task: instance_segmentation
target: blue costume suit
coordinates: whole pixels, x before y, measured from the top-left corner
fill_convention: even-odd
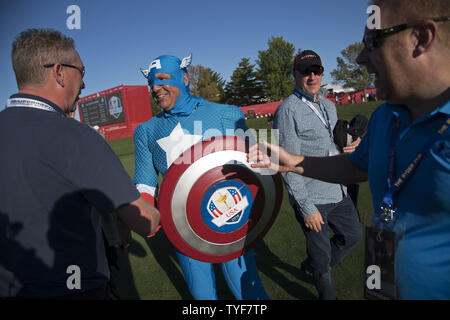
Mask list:
[[[166,84],[180,88],[180,94],[173,108],[168,112],[164,111],[137,127],[134,134],[135,150],[135,182],[140,190],[157,196],[158,174],[165,175],[170,165],[187,146],[175,152],[163,143],[164,139],[183,129],[184,135],[192,135],[191,146],[199,141],[220,135],[227,135],[227,130],[247,129],[242,111],[235,106],[212,103],[189,95],[189,86],[184,85],[182,73],[187,71],[179,68],[181,60],[172,56],[160,56],[150,64],[148,76],[150,86]],[[253,250],[233,260],[221,264],[224,277],[236,299],[268,299],[257,271]],[[200,300],[217,300],[214,275],[213,264],[199,261],[189,257],[176,250],[176,254],[191,293],[194,298]],[[173,77],[168,81],[162,82],[154,77],[154,73],[168,73]]]

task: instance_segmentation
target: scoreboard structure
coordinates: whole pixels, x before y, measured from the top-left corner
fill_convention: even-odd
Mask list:
[[[139,124],[150,119],[152,115],[148,86],[131,86],[121,85],[119,86],[80,98],[78,102],[78,109],[81,122],[85,123],[92,127],[98,126],[100,132],[104,135],[106,140],[111,140],[132,137],[135,129]]]

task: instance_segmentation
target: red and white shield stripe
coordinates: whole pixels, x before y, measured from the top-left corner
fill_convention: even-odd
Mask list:
[[[234,136],[222,136],[199,142],[181,155],[184,161],[175,161],[170,167],[165,176],[161,186],[158,201],[158,208],[161,213],[161,223],[167,236],[174,246],[183,253],[197,260],[215,263],[228,261],[240,256],[255,246],[270,229],[281,207],[283,188],[280,174],[270,175],[263,169],[253,169],[247,161],[245,143],[242,138]],[[253,204],[248,220],[239,228],[231,232],[219,232],[211,228],[206,224],[201,215],[201,203],[207,190],[217,183],[226,180],[234,180],[243,183],[250,191],[253,198]],[[243,200],[238,192],[232,196],[236,204]],[[214,212],[218,217],[225,212],[215,209]]]

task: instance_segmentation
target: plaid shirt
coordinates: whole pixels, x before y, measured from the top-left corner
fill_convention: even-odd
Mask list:
[[[300,155],[322,157],[327,156],[332,152],[338,153],[332,137],[332,131],[337,121],[337,114],[335,105],[329,100],[320,95],[318,101],[314,101],[314,97],[297,87],[297,91],[301,93],[321,113],[323,117],[331,126],[329,131],[325,125],[307,104],[294,94],[290,95],[278,108],[275,114],[274,121],[274,129],[279,129],[279,145],[283,147],[291,153]],[[302,176],[298,174],[289,172],[282,175],[289,194],[290,203],[293,206],[297,204],[304,216],[310,215],[317,211],[316,204],[323,204],[336,203],[341,201],[346,193],[346,188],[338,184],[334,184],[328,183]]]

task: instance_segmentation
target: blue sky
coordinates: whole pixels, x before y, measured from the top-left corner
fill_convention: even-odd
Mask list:
[[[273,36],[282,37],[299,49],[312,49],[321,56],[325,69],[324,83],[332,83],[330,73],[336,66],[336,59],[342,50],[350,44],[361,40],[367,17],[366,10],[369,3],[365,0],[319,0],[315,1],[289,0],[270,1],[266,0],[193,0],[189,1],[169,0],[163,1],[145,0],[71,0],[20,0],[12,1],[0,0],[0,69],[2,73],[0,80],[0,110],[4,108],[6,100],[17,88],[11,62],[11,43],[20,32],[28,28],[54,28],[73,38],[86,68],[84,96],[120,85],[145,85],[146,81],[139,71],[140,67],[147,68],[151,60],[162,54],[171,54],[182,58],[193,52],[193,64],[208,67],[219,73],[227,82],[242,57],[247,57],[254,64],[260,50],[268,49],[268,39]],[[69,16],[66,9],[73,4],[78,5],[81,11],[81,29],[69,30],[65,24]]]

